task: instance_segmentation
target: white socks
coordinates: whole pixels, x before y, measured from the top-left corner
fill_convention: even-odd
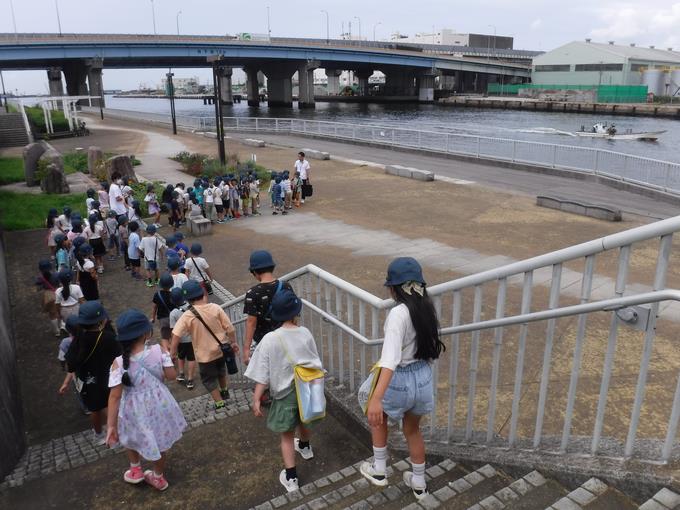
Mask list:
[[[373,446],[374,457],[373,466],[374,469],[377,474],[385,474],[386,470],[387,454],[387,447],[377,447]]]
[[[60,323],[59,319],[51,319],[52,328],[55,335],[59,335],[60,333]]]
[[[425,463],[420,464],[416,464],[412,462],[413,474],[412,480],[413,482],[413,487],[426,487],[425,474]]]

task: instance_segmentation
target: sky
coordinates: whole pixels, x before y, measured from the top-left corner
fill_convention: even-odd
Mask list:
[[[22,32],[58,32],[55,2],[58,6],[62,31],[68,33],[153,33],[152,4],[158,33],[177,33],[177,20],[181,34],[221,35],[245,32],[267,34],[267,10],[268,6],[272,37],[326,37],[326,18],[322,8],[329,12],[330,38],[338,38],[351,21],[354,35],[361,28],[362,37],[373,40],[373,29],[378,40],[387,40],[393,31],[409,35],[448,27],[462,33],[493,33],[514,36],[515,48],[546,51],[571,41],[591,38],[595,41],[680,48],[680,0],[477,0],[473,2],[457,0],[335,0],[331,2],[316,0],[189,0],[0,0],[0,33],[12,33],[14,29],[10,9],[13,4],[17,31]],[[133,89],[143,83],[152,86],[160,83],[165,70],[108,70],[104,69],[106,89]],[[6,89],[26,93],[45,93],[47,85],[46,72],[27,72],[5,71],[4,76]],[[211,71],[183,69],[175,71],[177,78],[199,76],[202,82],[207,82]],[[242,75],[235,73],[236,81]]]

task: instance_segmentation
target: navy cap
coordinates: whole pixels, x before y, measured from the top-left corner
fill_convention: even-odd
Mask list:
[[[67,215],[71,213],[72,212],[70,207],[66,206],[64,207],[63,208],[63,214]]]
[[[203,251],[202,246],[200,243],[195,243],[191,245],[190,252],[193,255],[198,255],[202,254]]]
[[[54,240],[56,244],[62,243],[66,240],[66,236],[65,235],[60,233],[54,236]]]
[[[152,324],[144,313],[136,309],[128,309],[119,316],[116,321],[117,338],[119,342],[127,342],[136,340],[154,329]]]
[[[177,288],[177,287],[172,289],[171,294],[171,299],[173,304],[178,307],[182,305],[186,302],[183,292],[183,289]]]
[[[189,301],[192,300],[201,299],[204,295],[204,291],[199,282],[193,280],[189,280],[182,285],[182,292],[185,299]]]
[[[388,267],[386,280],[384,284],[386,286],[396,286],[410,281],[414,281],[422,284],[426,283],[423,277],[421,265],[413,258],[411,257],[400,257],[393,260]]]
[[[44,259],[39,261],[38,267],[40,272],[50,271],[52,268],[52,264],[50,260]]]
[[[159,281],[159,285],[161,289],[171,289],[174,284],[174,280],[171,274],[167,273],[165,273],[160,277]]]
[[[81,220],[82,218],[82,217],[79,211],[74,211],[71,215],[71,220]]]
[[[123,214],[119,216],[118,215],[117,220],[119,225],[124,225],[128,220],[128,218],[126,214]],[[112,212],[114,212],[113,210]]]
[[[101,205],[99,201],[98,200],[94,200],[92,203],[92,209],[99,209],[99,208]]]
[[[60,281],[67,278],[67,279],[72,280],[73,276],[72,271],[69,269],[65,269],[61,271],[57,275]]]
[[[146,232],[150,234],[155,234],[157,230],[156,226],[152,224],[148,224],[146,228]]]
[[[169,235],[171,236],[167,236],[165,239],[167,245],[172,245],[176,244],[177,240],[175,236],[173,235]]]
[[[78,321],[79,325],[92,325],[97,324],[108,318],[108,316],[100,301],[96,300],[92,301],[87,301],[79,306]]]
[[[180,241],[184,239],[184,234],[181,232],[179,231],[175,233],[174,236],[178,241]]]
[[[73,245],[76,249],[80,247],[86,243],[86,239],[82,236],[77,236],[73,241]]]
[[[95,191],[93,188],[88,188],[86,192],[86,193],[88,197],[94,197],[96,192]]]
[[[175,270],[179,268],[181,264],[180,259],[177,257],[170,257],[168,260],[167,265],[168,269],[173,270]]]
[[[79,249],[80,256],[81,255],[86,256],[91,255],[93,251],[91,245],[87,244],[82,244]]]
[[[66,331],[72,335],[73,335],[77,332],[78,326],[78,316],[76,315],[71,315],[69,316],[68,316],[65,322],[65,327]]]
[[[265,268],[275,267],[275,263],[272,257],[271,253],[265,250],[258,250],[251,253],[250,258],[249,270],[252,271]]]
[[[299,315],[302,308],[302,302],[295,294],[292,290],[286,289],[282,289],[280,292],[276,293],[272,301],[272,307],[271,318],[277,322],[284,322],[290,320]]]
[[[116,211],[114,210],[109,210],[109,213],[108,211],[107,216],[111,218],[115,218],[117,215]]]

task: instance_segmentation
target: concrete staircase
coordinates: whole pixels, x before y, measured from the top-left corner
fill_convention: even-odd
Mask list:
[[[23,146],[29,143],[29,139],[24,124],[23,119],[20,113],[6,113],[2,112],[0,115],[0,148]]]
[[[388,467],[389,486],[383,488],[372,486],[359,472],[360,462],[301,486],[299,491],[284,494],[256,506],[250,510],[364,510],[374,508],[389,510],[417,510],[438,508],[456,510],[496,510],[505,508],[515,510],[627,510],[631,509],[652,510],[680,509],[680,495],[665,488],[640,506],[627,495],[593,477],[572,490],[554,480],[545,477],[537,471],[532,471],[520,477],[513,477],[488,464],[476,469],[459,464],[448,458],[427,468],[426,473],[429,495],[420,501],[416,500],[412,492],[402,481],[402,473],[410,469],[410,464],[406,460],[401,460]]]

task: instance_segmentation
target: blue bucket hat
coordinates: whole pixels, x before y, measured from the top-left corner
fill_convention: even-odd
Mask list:
[[[44,272],[53,270],[52,269],[52,263],[50,260],[45,259],[41,260],[40,260],[38,265],[39,271]]]
[[[302,308],[302,302],[295,294],[292,290],[283,289],[275,295],[272,301],[272,305],[271,318],[277,322],[284,322],[290,320],[299,315]]]
[[[128,218],[126,214],[121,214],[123,215],[119,215],[117,218],[118,225],[124,225],[128,220]]]
[[[175,245],[176,245],[177,241],[176,237],[174,235],[170,235],[165,238],[166,244],[167,245],[171,247]]]
[[[63,214],[67,216],[72,212],[71,208],[67,206],[66,206],[64,207],[63,208]]]
[[[87,301],[80,306],[78,316],[78,325],[93,325],[107,319],[108,316],[100,301],[97,300],[93,301]]]
[[[73,335],[77,332],[78,326],[79,325],[78,320],[79,320],[77,315],[71,315],[66,319],[65,323],[65,327],[66,331],[72,335]]]
[[[253,252],[252,252],[250,256],[249,271],[253,271],[264,268],[275,267],[275,263],[272,257],[271,253],[265,250],[258,250]]]
[[[157,230],[156,226],[152,224],[148,224],[146,228],[146,232],[150,234],[155,234]]]
[[[170,271],[178,269],[181,265],[180,259],[176,257],[171,257],[168,259],[167,266]]]
[[[153,330],[153,326],[152,324],[144,313],[136,309],[128,309],[119,316],[116,321],[117,338],[119,342],[127,342],[136,340],[145,334]]]
[[[195,243],[191,245],[190,252],[193,255],[198,255],[202,254],[203,248],[202,250],[202,245],[199,243]]]
[[[177,241],[182,241],[184,238],[184,234],[181,232],[179,231],[175,233],[174,236],[175,237]]]
[[[167,273],[165,273],[160,277],[159,282],[159,287],[162,289],[168,289],[172,288],[174,284],[174,280],[171,274]]]
[[[183,289],[177,288],[173,288],[171,292],[171,300],[174,305],[178,307],[182,305],[186,302],[185,297],[184,299]]]
[[[74,249],[78,249],[86,243],[86,239],[82,236],[78,236],[72,242]]]
[[[400,257],[393,260],[388,267],[386,280],[384,284],[386,286],[396,286],[410,281],[414,281],[425,285],[426,283],[423,277],[421,265],[413,258],[411,257]]]
[[[54,236],[54,240],[56,244],[62,243],[66,240],[66,236],[63,234],[58,234]]]
[[[87,244],[82,244],[79,248],[79,254],[83,256],[88,256],[92,254],[93,252],[91,245]]]
[[[189,280],[182,285],[182,291],[184,298],[188,301],[200,299],[204,296],[204,291],[199,282],[193,280]]]

